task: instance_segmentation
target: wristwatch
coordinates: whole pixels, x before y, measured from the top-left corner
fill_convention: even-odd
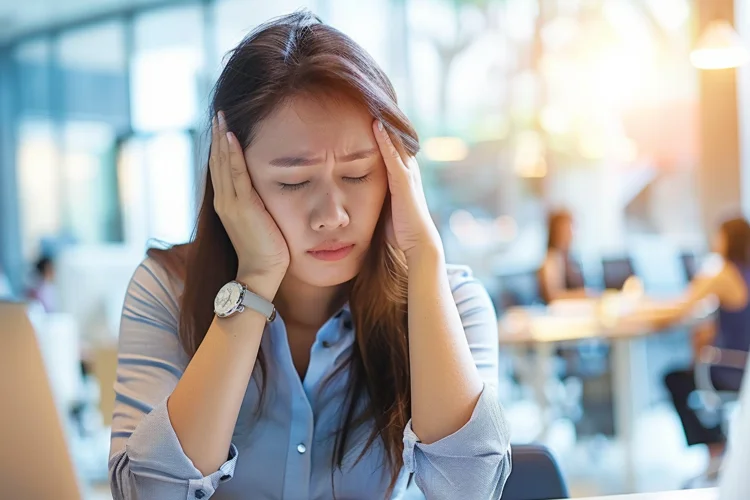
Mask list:
[[[249,290],[245,285],[237,281],[231,281],[222,287],[218,293],[214,301],[214,311],[217,316],[221,318],[225,318],[244,311],[247,307],[260,313],[265,317],[267,322],[272,322],[276,316],[276,309],[272,303]]]

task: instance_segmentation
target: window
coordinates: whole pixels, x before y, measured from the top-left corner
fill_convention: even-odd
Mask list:
[[[122,242],[122,225],[116,173],[115,152],[116,139],[128,128],[128,108],[124,25],[114,21],[62,34],[55,49],[55,70],[60,82],[53,93],[54,105],[53,121],[61,153],[59,158],[60,180],[60,206],[64,235],[80,243]]]

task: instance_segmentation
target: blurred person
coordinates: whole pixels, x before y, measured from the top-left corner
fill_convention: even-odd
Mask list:
[[[416,485],[430,498],[498,498],[510,470],[509,433],[495,390],[498,374],[496,317],[486,291],[467,269],[445,265],[440,237],[429,216],[416,160],[418,136],[396,102],[396,94],[384,73],[361,47],[308,12],[299,12],[259,26],[233,52],[214,89],[208,175],[194,241],[165,250],[152,250],[133,276],[123,309],[110,460],[111,489],[116,499],[252,498],[400,498]]]
[[[713,253],[706,261],[699,272],[689,285],[676,316],[682,317],[690,312],[698,302],[710,296],[715,296],[720,304],[714,327],[697,329],[693,344],[697,354],[703,346],[711,345],[720,348],[747,352],[750,348],[750,304],[748,300],[748,287],[750,283],[750,226],[744,218],[733,218],[722,223],[713,240]],[[690,395],[696,390],[695,371],[691,368],[669,372],[666,376],[665,382],[683,426],[688,445],[703,444],[707,446],[711,460],[708,473],[713,475],[717,470],[718,459],[724,454],[726,438],[720,425],[708,428],[699,419],[696,412],[688,403]],[[711,373],[712,382],[718,391],[739,391],[743,375],[741,371],[715,367]]]
[[[55,282],[56,272],[55,263],[52,257],[48,255],[42,255],[36,262],[34,266],[35,275],[33,279],[33,283],[27,293],[27,298],[36,301],[41,304],[46,312],[56,312],[58,309],[58,300]]]
[[[547,221],[548,236],[546,256],[538,273],[539,290],[541,297],[546,303],[561,299],[567,299],[584,298],[588,296],[580,265],[570,254],[574,236],[574,220],[572,214],[566,210],[557,210],[549,213]]]

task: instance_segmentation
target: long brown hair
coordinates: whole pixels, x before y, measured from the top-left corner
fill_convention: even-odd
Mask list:
[[[735,264],[745,266],[750,264],[750,224],[742,216],[724,221],[719,228],[725,238],[726,248],[724,257]]]
[[[547,227],[548,231],[547,248],[549,250],[551,249],[560,250],[559,246],[559,242],[562,224],[565,223],[572,222],[573,218],[570,211],[563,209],[559,209],[550,212],[547,217]]]
[[[395,91],[385,74],[364,50],[344,34],[322,23],[317,17],[305,10],[263,24],[245,38],[233,51],[214,88],[211,115],[223,110],[228,126],[246,149],[251,142],[260,123],[280,105],[299,95],[343,98],[363,106],[388,129],[409,154],[417,154],[419,138],[405,115],[399,110]],[[357,338],[348,365],[349,377],[346,403],[340,428],[335,437],[333,465],[341,469],[349,438],[354,429],[368,421],[374,424],[363,451],[356,460],[361,459],[378,438],[384,443],[386,465],[391,474],[390,492],[393,488],[403,463],[402,433],[410,416],[411,402],[407,326],[407,270],[403,253],[386,243],[382,212],[367,257],[351,288],[349,301]],[[188,355],[194,355],[213,319],[213,298],[221,287],[236,276],[238,261],[236,253],[213,206],[214,190],[208,175],[192,242],[165,250],[150,249],[149,254],[183,282],[178,338]],[[265,357],[261,349],[254,374],[263,395],[265,387]]]

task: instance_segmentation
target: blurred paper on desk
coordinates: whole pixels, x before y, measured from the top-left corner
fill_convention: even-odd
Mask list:
[[[750,476],[748,472],[750,465],[750,377],[746,377],[750,370],[750,359],[749,357],[741,395],[739,412],[732,421],[730,428],[729,447],[725,463],[720,477],[719,500],[734,500],[750,498]]]

